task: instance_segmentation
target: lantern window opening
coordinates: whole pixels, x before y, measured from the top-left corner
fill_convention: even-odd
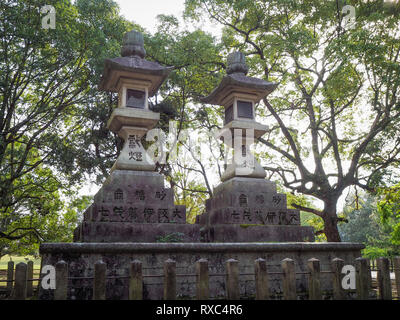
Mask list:
[[[146,104],[145,102],[146,92],[142,90],[132,89],[127,88],[126,93],[126,107],[130,107],[144,109]]]
[[[148,95],[148,88],[143,86],[130,85],[122,84],[119,95],[120,100],[119,107],[126,108],[133,108],[149,110]]]
[[[236,99],[237,111],[237,118],[240,119],[244,118],[245,119],[249,119],[254,120],[254,102],[250,100],[238,99]]]

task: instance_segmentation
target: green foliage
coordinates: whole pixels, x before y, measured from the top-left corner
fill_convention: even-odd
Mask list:
[[[387,248],[383,248],[370,246],[367,246],[366,248],[362,250],[362,256],[369,259],[374,260],[375,260],[381,257],[390,257],[389,253]]]
[[[313,214],[309,212],[301,211],[300,213],[301,225],[304,226],[312,226],[316,232],[315,237],[315,241],[318,242],[326,242],[327,238],[325,234],[321,232],[317,232],[323,230],[324,226],[324,222],[322,218]]]
[[[4,238],[0,238],[0,257],[6,254],[13,255],[29,255],[38,256],[39,245],[42,241],[47,242],[72,242],[73,232],[77,224],[82,218],[83,213],[91,202],[91,197],[84,196],[75,199],[71,196],[72,201],[67,201],[59,205],[56,210],[51,210],[45,215],[36,214],[32,211],[30,215],[19,217],[15,220],[9,220],[7,226],[9,230],[29,228],[35,229],[37,233],[29,233],[24,237],[11,241]]]
[[[206,17],[223,27],[222,43],[226,51],[240,50],[245,53],[250,69],[250,74],[279,84],[277,90],[258,105],[257,112],[264,122],[270,124],[268,137],[259,141],[266,147],[258,154],[270,173],[284,181],[284,187],[294,192],[312,196],[325,203],[320,215],[324,221],[324,229],[329,241],[340,241],[337,226],[337,201],[346,188],[355,185],[371,192],[387,181],[392,171],[398,164],[400,149],[398,125],[400,112],[397,94],[400,88],[400,15],[394,13],[399,7],[389,9],[382,0],[362,1],[273,0],[269,1],[237,0],[228,1],[216,0],[187,0],[185,14],[186,18],[198,21]],[[347,3],[356,7],[356,19],[353,29],[346,25],[342,9]]]
[[[1,2],[0,31],[0,135],[0,253],[9,252],[23,254],[27,251],[34,253],[41,241],[70,241],[79,210],[74,195],[87,174],[99,173],[99,180],[103,179],[117,154],[119,140],[112,136],[105,127],[106,122],[116,98],[111,95],[98,92],[97,85],[102,71],[104,58],[119,54],[123,33],[133,26],[119,15],[118,6],[111,0],[77,0],[74,4],[66,0],[41,1],[6,0]],[[56,29],[42,29],[40,9],[45,5],[53,5],[56,11]]]
[[[169,243],[174,242],[172,243],[182,242],[185,235],[182,233],[178,232],[174,232],[166,235],[157,237],[157,238],[156,242],[161,243]]]
[[[400,183],[389,188],[381,189],[380,194],[382,196],[382,200],[378,204],[378,210],[380,214],[382,221],[385,225],[389,225],[393,226],[393,230],[391,233],[391,242],[396,245],[400,246]]]
[[[346,223],[340,223],[339,228],[343,241],[363,243],[367,246],[363,251],[363,256],[373,259],[375,259],[381,256],[394,256],[400,254],[400,246],[393,241],[391,235],[394,229],[394,225],[389,223],[383,223],[381,220],[379,210],[379,199],[375,196],[367,194],[362,194],[359,196],[352,195],[344,209],[343,216],[349,221]]]
[[[324,224],[322,217],[317,216],[312,213],[304,211],[300,211],[300,222],[302,226],[310,226],[314,228],[315,232],[315,242],[324,242],[327,240],[325,235],[319,231],[323,230]],[[293,204],[299,205],[303,207],[315,209],[312,203],[308,197],[302,194],[294,194],[290,192],[286,192],[278,180],[277,185],[278,192],[286,194],[287,200],[287,204],[288,208],[295,208]]]

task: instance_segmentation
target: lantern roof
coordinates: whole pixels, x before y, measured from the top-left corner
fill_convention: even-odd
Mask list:
[[[105,65],[100,84],[100,90],[117,92],[120,79],[124,78],[129,79],[133,79],[141,81],[145,81],[149,83],[149,96],[153,96],[158,90],[161,85],[172,71],[173,67],[165,67],[155,62],[144,59],[146,52],[144,48],[143,35],[140,33],[133,30],[125,34],[121,51],[122,58],[120,57],[109,59],[105,59]]]
[[[254,96],[254,102],[256,103],[276,89],[278,84],[270,82],[257,78],[247,76],[248,68],[245,62],[245,57],[243,53],[239,52],[234,52],[228,56],[227,63],[227,75],[222,80],[218,87],[213,90],[210,95],[201,99],[201,102],[218,105],[222,105],[223,101],[229,96],[234,93],[240,93],[249,94]]]

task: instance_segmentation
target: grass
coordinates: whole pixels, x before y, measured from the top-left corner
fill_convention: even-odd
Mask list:
[[[0,280],[5,280],[7,279],[7,275],[6,271],[8,267],[8,263],[11,259],[14,263],[14,268],[18,263],[22,262],[27,263],[30,259],[34,263],[33,267],[34,269],[33,274],[34,279],[39,278],[40,270],[40,265],[41,259],[39,258],[35,258],[32,256],[13,256],[5,255],[7,256],[3,256],[0,260]],[[6,283],[2,282],[0,282],[0,289],[3,289],[6,285]],[[38,283],[38,281],[34,281],[33,284],[34,287],[37,287]]]
[[[40,269],[40,263],[41,259],[39,258],[35,258],[32,256],[27,256],[23,257],[19,256],[14,256],[4,255],[0,260],[0,270],[6,270],[7,268],[8,263],[10,260],[14,261],[14,268],[18,263],[22,262],[26,263],[30,260],[34,262],[34,269]]]

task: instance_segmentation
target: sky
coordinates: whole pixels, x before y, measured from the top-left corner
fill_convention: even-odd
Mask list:
[[[186,29],[193,30],[195,26],[184,23],[182,17],[185,0],[146,0],[142,1],[134,0],[114,0],[120,7],[120,13],[127,19],[140,25],[152,33],[156,32],[157,15],[161,14],[168,15],[175,15],[181,22],[181,26]],[[214,24],[207,21],[206,23],[202,23],[198,25],[202,30],[207,31],[219,37],[221,28]]]
[[[131,0],[113,0],[118,3],[121,9],[121,14],[129,20],[139,24],[144,27],[149,31],[153,32],[155,30],[156,18],[157,14],[172,14],[179,17],[183,15],[182,14],[184,9],[184,0],[147,0],[143,1]]]

